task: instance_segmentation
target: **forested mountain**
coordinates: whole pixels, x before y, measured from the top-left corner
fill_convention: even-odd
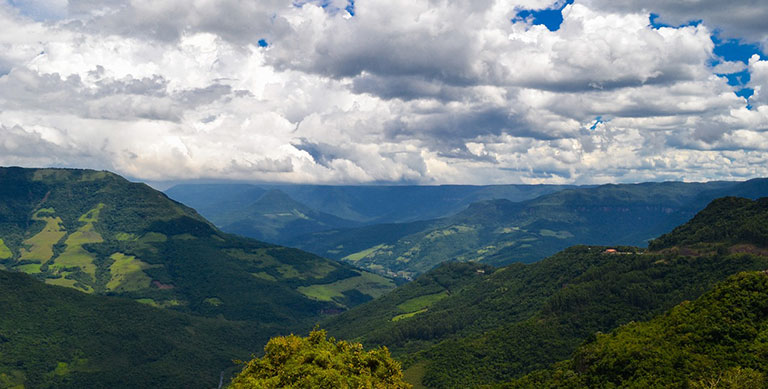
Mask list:
[[[193,210],[142,184],[132,183],[109,172],[87,170],[0,168],[0,368],[0,388],[25,382],[27,386],[108,387],[211,387],[218,381],[220,371],[234,367],[231,361],[259,351],[270,335],[307,330],[317,318],[377,297],[395,286],[391,280],[298,250],[223,233]],[[6,271],[28,273],[24,277]],[[119,296],[127,300],[94,295]]]
[[[349,228],[358,226],[362,223],[345,220],[332,215],[316,211],[294,200],[283,192],[277,189],[271,189],[259,194],[254,202],[235,208],[230,203],[225,206],[232,209],[223,213],[212,212],[210,220],[224,231],[273,243],[281,244],[302,235],[314,232],[338,228]]]
[[[193,210],[169,199],[146,185],[131,183],[111,173],[79,170],[0,168],[0,265],[12,270],[26,272],[47,283],[75,288],[83,292],[125,296],[148,304],[211,316],[295,325],[315,316],[321,311],[349,306],[377,296],[395,285],[390,281],[308,253],[222,233]]]
[[[730,192],[768,196],[768,180],[761,179],[744,182],[681,183],[677,182],[607,185],[597,187],[568,189],[526,201],[491,200],[472,204],[464,211],[446,218],[412,223],[375,225],[353,229],[325,231],[287,241],[286,244],[325,256],[350,262],[359,267],[386,274],[406,276],[417,275],[444,261],[475,261],[499,266],[515,262],[533,262],[575,244],[615,245],[632,245],[645,246],[648,241],[688,220],[717,196]]]
[[[227,380],[238,367],[231,361],[248,358],[253,352],[260,350],[271,334],[280,333],[285,330],[275,325],[201,317],[163,309],[159,309],[121,298],[90,295],[69,288],[47,285],[25,274],[0,271],[0,388],[150,388],[215,388],[223,375]]]
[[[472,264],[448,264],[433,270],[379,299],[351,310],[321,323],[333,335],[361,341],[368,346],[385,344],[407,365],[406,377],[430,387],[468,387],[486,384],[499,384],[570,357],[580,344],[599,331],[607,331],[632,321],[648,320],[685,300],[695,299],[715,284],[740,271],[764,270],[768,268],[768,250],[751,242],[752,237],[764,238],[766,219],[762,217],[764,200],[724,199],[714,202],[688,223],[674,231],[680,244],[671,245],[652,242],[651,247],[664,247],[653,251],[630,247],[575,246],[534,264],[513,264],[496,270]],[[686,234],[713,215],[730,220],[730,226],[749,225],[748,220],[757,220],[744,235],[698,242]]]
[[[683,302],[668,312],[646,322],[635,322],[624,325],[608,334],[597,334],[592,341],[579,347],[569,360],[559,363],[550,369],[538,371],[503,386],[510,388],[658,387],[673,388],[764,388],[768,374],[768,356],[766,342],[768,335],[768,275],[763,271],[738,274],[721,283],[693,302]]]

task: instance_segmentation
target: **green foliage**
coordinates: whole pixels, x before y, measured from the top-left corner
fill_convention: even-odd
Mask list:
[[[605,253],[605,247],[575,246],[537,263],[528,265],[516,264],[474,277],[460,277],[461,269],[455,264],[438,268],[382,298],[349,311],[323,324],[332,334],[361,341],[369,345],[387,345],[406,366],[420,365],[421,380],[426,386],[443,388],[498,384],[565,359],[596,332],[607,331],[632,321],[647,320],[685,300],[695,299],[718,282],[740,271],[768,269],[768,251],[754,246],[748,251],[735,250],[745,244],[737,238],[728,246],[721,243],[697,243],[697,250],[690,252],[672,250],[649,252],[631,247],[614,247],[619,253]],[[444,298],[433,303],[424,311],[405,317],[397,306],[445,291],[434,281],[438,278],[450,278],[450,273],[463,280]]]
[[[350,267],[297,250],[271,245],[222,233],[195,212],[145,185],[131,183],[111,173],[84,170],[0,168],[0,235],[11,256],[0,254],[0,264],[9,269],[31,273],[47,283],[75,288],[90,293],[117,295],[212,317],[222,315],[229,319],[282,323],[288,328],[308,328],[319,312],[351,306],[373,298],[395,286],[390,280],[355,271]],[[335,284],[341,297],[326,301],[308,298],[297,289]],[[211,305],[204,301],[214,295],[222,303]],[[366,282],[350,281],[363,276]]]
[[[665,314],[646,322],[636,322],[625,325],[608,334],[598,334],[594,340],[580,347],[570,360],[559,364],[551,370],[540,371],[511,383],[508,387],[615,387],[726,388],[767,387],[765,379],[768,373],[768,277],[765,272],[740,273],[717,285],[694,302],[684,302]]]
[[[768,225],[765,221],[768,217],[768,198],[764,198],[753,201],[745,198],[725,197],[714,201],[687,223],[681,226],[651,242],[649,247],[654,250],[658,250],[675,246],[687,246],[703,242],[710,243],[748,243],[768,248]]]
[[[328,339],[325,330],[314,330],[305,338],[293,335],[273,338],[266,344],[264,357],[251,360],[232,382],[231,387],[235,389],[262,388],[339,388],[411,388],[403,381],[400,364],[391,358],[386,347],[366,352],[362,345],[332,338]]]
[[[12,258],[13,254],[10,250],[5,244],[1,238],[0,240],[0,259],[7,259]]]
[[[118,296],[143,303],[124,301],[110,303],[115,298],[88,300],[83,293],[38,283],[39,291],[30,286],[25,293],[38,293],[41,298],[5,293],[10,309],[0,300],[0,382],[16,384],[23,379],[28,387],[213,387],[221,371],[230,366],[230,361],[259,348],[268,337],[283,332],[308,330],[320,315],[358,304],[394,287],[392,281],[304,252],[223,233],[193,211],[145,185],[132,183],[111,173],[84,170],[0,168],[0,238],[11,255],[0,255],[2,269],[27,272],[40,281],[98,295]],[[321,302],[306,296],[297,289],[317,285],[336,285],[343,298]],[[78,358],[89,360],[86,364],[77,363]]]
[[[222,370],[231,375],[236,367],[231,361],[236,358],[243,358],[266,342],[270,335],[278,332],[278,328],[259,324],[198,317],[167,310],[155,309],[129,300],[84,294],[71,289],[46,285],[25,274],[0,271],[0,388],[20,386],[31,388],[114,388],[169,387],[205,388],[216,387]]]

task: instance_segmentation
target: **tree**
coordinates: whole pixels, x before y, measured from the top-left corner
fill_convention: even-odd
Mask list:
[[[391,358],[389,351],[384,347],[369,351],[365,351],[360,343],[353,343],[328,337],[325,330],[312,330],[306,338],[293,335],[272,338],[265,347],[265,357],[255,358],[249,362],[232,382],[231,389],[270,388],[412,388],[404,382],[400,364]]]

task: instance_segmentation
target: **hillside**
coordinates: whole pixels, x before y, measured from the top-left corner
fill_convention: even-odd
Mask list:
[[[466,387],[503,382],[568,358],[582,342],[598,331],[608,331],[630,321],[647,320],[684,301],[695,299],[716,283],[740,271],[762,270],[768,267],[768,252],[762,250],[742,251],[743,241],[697,244],[698,249],[664,250],[651,252],[631,247],[615,247],[616,252],[606,251],[606,247],[575,246],[534,264],[513,264],[494,271],[484,268],[457,268],[455,264],[434,269],[380,299],[358,307],[321,323],[332,335],[361,341],[368,346],[387,345],[396,357],[404,361],[407,367],[406,376],[429,387]],[[433,279],[462,280],[459,287],[441,288]],[[742,200],[756,205],[763,201]]]
[[[353,229],[326,231],[296,238],[285,243],[330,258],[343,260],[365,269],[391,275],[414,276],[424,272],[444,261],[477,261],[497,266],[517,262],[533,262],[576,244],[645,246],[649,240],[687,221],[717,195],[729,191],[768,195],[768,188],[761,179],[747,182],[680,183],[676,182],[612,185],[564,190],[526,201],[491,200],[472,204],[464,211],[446,218],[413,223],[378,225]]]
[[[220,226],[222,230],[232,233],[278,244],[282,244],[301,235],[336,228],[351,228],[361,224],[316,211],[294,200],[284,193],[274,188],[264,193],[254,202],[242,208],[215,216],[211,221]]]
[[[743,198],[733,197],[726,197],[714,201],[687,223],[652,241],[650,247],[656,250],[678,246],[688,246],[700,243],[742,243],[768,247],[768,198],[764,198],[753,201]]]
[[[0,388],[40,388],[47,387],[98,388],[182,387],[191,388],[215,388],[222,373],[229,378],[238,367],[231,360],[247,358],[253,351],[260,349],[270,334],[278,333],[278,329],[257,324],[199,317],[172,311],[154,308],[128,300],[111,297],[88,295],[69,288],[47,285],[25,274],[0,271]]]
[[[143,184],[132,183],[112,173],[80,170],[1,168],[0,177],[0,267],[27,273],[46,283],[69,287],[88,293],[123,296],[151,305],[213,317],[221,316],[235,320],[253,320],[263,323],[278,323],[286,329],[305,324],[322,312],[343,309],[378,296],[395,286],[392,281],[304,252],[223,233],[192,210]]]
[[[765,340],[768,335],[768,277],[764,271],[738,274],[721,283],[693,302],[683,302],[666,313],[646,322],[629,323],[607,334],[599,334],[590,342],[578,348],[571,359],[560,363],[551,369],[539,371],[504,386],[509,388],[578,387],[634,387],[699,388],[726,387],[730,388],[765,387],[768,362]]]

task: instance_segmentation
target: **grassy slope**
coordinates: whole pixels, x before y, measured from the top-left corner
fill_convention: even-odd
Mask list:
[[[543,261],[529,265],[512,265],[465,283],[460,291],[433,303],[425,312],[393,322],[399,305],[414,297],[432,295],[441,291],[426,280],[446,270],[439,268],[377,300],[347,312],[325,324],[335,335],[354,338],[369,344],[386,344],[400,358],[419,369],[425,383],[433,387],[463,387],[486,383],[502,382],[565,358],[585,339],[597,331],[606,331],[633,320],[647,319],[684,300],[695,298],[717,282],[738,271],[768,268],[768,253],[753,246],[747,251],[743,242],[698,244],[696,251],[684,247],[651,253],[605,254],[603,248],[583,246],[571,248]],[[762,217],[762,223],[754,227],[758,236],[766,221]],[[706,218],[711,206],[696,218]],[[743,214],[739,219],[748,220],[751,215]],[[619,248],[628,253],[637,249]],[[742,200],[753,205],[762,203]]]
[[[124,299],[83,294],[71,289],[46,285],[24,274],[0,271],[0,381],[0,387],[12,387],[22,384],[28,387],[122,388],[149,387],[177,387],[206,388],[215,387],[223,370],[230,374],[236,367],[231,360],[248,357],[251,351],[259,349],[270,333],[275,333],[277,329],[249,323],[197,317],[167,310],[156,309]]]

